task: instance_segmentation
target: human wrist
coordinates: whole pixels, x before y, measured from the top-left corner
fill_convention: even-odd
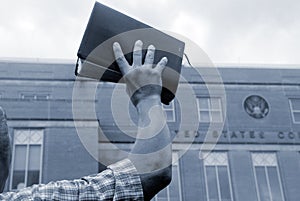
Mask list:
[[[150,95],[143,97],[137,101],[136,105],[135,105],[139,113],[144,112],[142,111],[148,110],[152,107],[156,105],[161,105],[161,99],[160,95],[155,94],[151,94],[153,95]]]
[[[135,107],[141,102],[147,102],[148,99],[153,101],[150,102],[158,102],[160,105],[161,100],[160,96],[161,94],[161,90],[162,90],[161,86],[157,85],[147,85],[140,88],[130,95],[130,92],[129,95],[131,100]]]

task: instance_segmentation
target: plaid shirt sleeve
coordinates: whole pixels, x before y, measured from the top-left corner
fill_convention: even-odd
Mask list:
[[[15,192],[9,192],[0,194],[0,200],[10,201],[11,200],[20,201],[53,200],[65,201],[90,200],[111,200],[115,201],[120,200],[134,200],[143,201],[143,192],[140,178],[135,168],[129,159],[125,159],[110,166],[104,171],[98,174],[85,177],[81,179],[69,181],[63,180],[65,181],[52,182],[45,185],[35,185],[31,187],[22,189],[22,190]]]

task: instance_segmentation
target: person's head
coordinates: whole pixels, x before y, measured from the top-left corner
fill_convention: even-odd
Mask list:
[[[4,110],[0,107],[0,193],[2,192],[5,186],[6,180],[8,176],[9,172],[10,163],[11,153],[10,138],[8,134],[8,129],[6,119],[6,115]]]

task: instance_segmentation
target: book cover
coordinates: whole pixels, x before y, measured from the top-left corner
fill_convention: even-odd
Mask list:
[[[156,50],[154,60],[155,64],[159,62],[162,57],[166,56],[168,60],[167,68],[164,71],[162,76],[163,88],[161,96],[161,99],[164,104],[167,104],[174,99],[177,88],[181,70],[182,58],[185,43],[181,41],[147,25],[117,11],[97,2],[96,2],[93,9],[81,43],[77,54],[78,58],[75,73],[78,76],[86,77],[102,81],[117,82],[121,79],[122,75],[116,62],[115,61],[112,47],[114,42],[119,42],[127,60],[131,65],[132,61],[132,52],[135,41],[139,40],[143,40],[143,60],[145,56],[147,47],[151,44],[155,46]]]

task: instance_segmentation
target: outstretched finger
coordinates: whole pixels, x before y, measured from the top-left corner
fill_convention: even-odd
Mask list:
[[[150,45],[148,48],[147,53],[146,55],[144,64],[147,65],[152,65],[154,60],[155,48],[153,45]]]
[[[124,56],[123,52],[119,43],[117,42],[116,41],[113,45],[113,49],[116,61],[123,75],[125,75],[129,70],[130,66],[127,61],[125,57]]]
[[[167,57],[163,57],[160,61],[156,66],[155,69],[159,71],[161,74],[162,72],[165,68],[168,61]]]
[[[133,66],[141,66],[142,64],[142,48],[143,44],[141,40],[140,40],[136,41],[136,42],[134,46],[133,53]]]

